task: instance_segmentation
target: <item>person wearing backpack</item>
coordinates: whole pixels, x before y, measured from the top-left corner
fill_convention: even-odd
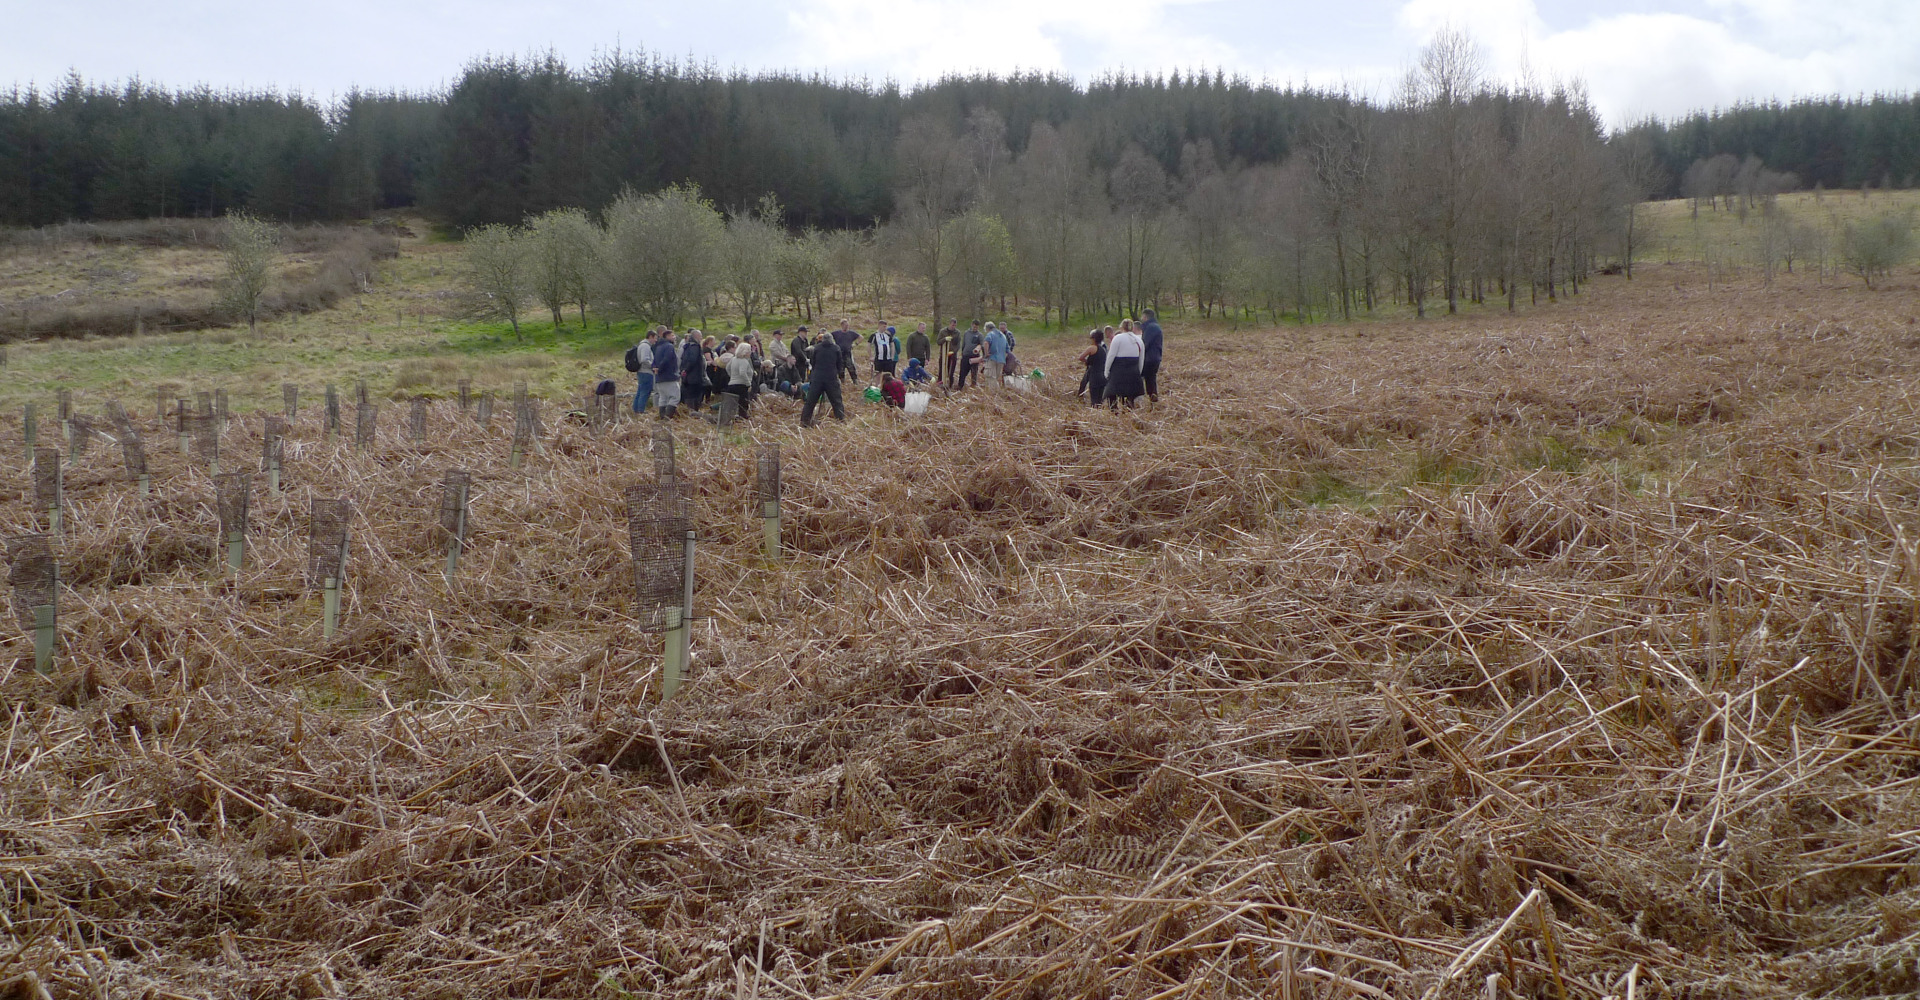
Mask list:
[[[627,351],[625,362],[628,371],[635,373],[637,380],[637,389],[632,404],[632,411],[636,414],[644,413],[650,404],[654,389],[653,360],[657,336],[656,329],[648,329],[641,342]]]

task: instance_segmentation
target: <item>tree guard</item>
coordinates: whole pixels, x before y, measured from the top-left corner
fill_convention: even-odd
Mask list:
[[[756,457],[756,486],[763,522],[765,557],[771,561],[779,561],[781,557],[781,462],[779,443],[760,443]]]
[[[323,636],[330,639],[337,629],[340,609],[340,588],[343,582],[349,544],[349,527],[352,514],[352,505],[350,500],[313,499],[310,510],[308,573],[308,584],[323,590],[324,614]]]
[[[489,429],[494,407],[494,398],[490,391],[481,393],[476,407],[475,416],[476,421],[484,431]]]
[[[722,392],[716,406],[716,418],[717,426],[723,431],[730,430],[739,413],[739,396],[730,392]]]
[[[299,396],[299,386],[292,383],[283,383],[281,387],[284,419],[289,422],[295,420],[297,415]]]
[[[533,438],[533,415],[522,399],[516,399],[513,433],[510,456],[510,468],[519,468],[522,460]]]
[[[252,476],[251,472],[241,471],[215,476],[216,507],[227,549],[229,567],[237,573],[245,567],[245,540],[248,522]]]
[[[367,382],[363,379],[356,381],[355,396],[356,406],[364,406],[370,404],[370,399]]]
[[[214,392],[214,413],[222,429],[228,423],[230,416],[228,394],[224,388],[216,388]]]
[[[377,425],[378,407],[369,402],[363,402],[358,405],[357,410],[355,443],[356,451],[362,450],[375,440]]]
[[[411,398],[410,406],[409,425],[410,433],[413,443],[417,445],[424,441],[425,435],[428,401],[427,397],[423,395],[417,395]]]
[[[190,417],[190,429],[195,460],[206,465],[210,474],[217,475],[219,471],[219,442],[220,438],[217,417],[210,413],[199,413]]]
[[[124,409],[117,401],[109,402],[109,416],[113,420],[117,436],[121,446],[129,480],[138,484],[141,495],[150,495],[151,487],[142,437]]]
[[[463,414],[469,412],[471,399],[471,379],[460,379],[457,383],[458,403]]]
[[[58,568],[48,535],[29,534],[9,538],[7,550],[12,607],[21,627],[35,637],[35,669],[43,674],[50,673],[56,643],[57,615]]]
[[[325,388],[325,408],[326,412],[325,429],[326,434],[329,438],[341,432],[341,425],[340,402],[337,386],[330,384]]]
[[[674,439],[671,429],[665,426],[657,426],[652,435],[652,453],[656,481],[668,482],[677,480],[677,471]]]
[[[36,448],[34,452],[33,479],[36,508],[47,513],[49,524],[49,531],[55,533],[60,532],[64,497],[64,485],[59,452],[54,448]]]
[[[72,416],[68,425],[69,464],[77,465],[88,449],[94,434],[93,422],[85,416],[76,414]]]
[[[686,493],[678,479],[667,478],[633,485],[627,491],[630,545],[636,594],[635,615],[641,630],[663,632],[662,700],[675,696],[689,661],[688,623],[692,601],[693,534]]]
[[[443,479],[440,507],[440,525],[447,540],[447,558],[445,574],[450,582],[457,571],[459,557],[464,547],[468,529],[468,499],[471,483],[471,474],[463,470],[450,470]]]
[[[276,493],[280,492],[284,455],[284,439],[286,428],[286,421],[282,418],[270,416],[265,419],[262,441],[262,456],[261,463],[262,471],[267,475],[270,491]]]
[[[189,445],[192,421],[192,413],[189,400],[184,397],[178,397],[175,416],[176,432],[180,455],[184,457],[190,455],[190,449]]]

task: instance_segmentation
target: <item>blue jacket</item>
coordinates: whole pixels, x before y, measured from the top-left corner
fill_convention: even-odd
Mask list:
[[[1008,352],[1007,338],[997,328],[986,335],[987,352],[990,360],[999,363],[1003,363],[1007,360]]]
[[[1155,365],[1161,362],[1163,350],[1163,333],[1157,320],[1147,320],[1141,327],[1141,335],[1144,347],[1142,367]]]
[[[901,377],[903,382],[912,383],[926,383],[932,380],[931,376],[920,359],[910,359],[907,367]]]
[[[656,383],[680,381],[680,368],[679,351],[670,339],[657,343],[654,349],[653,366]]]

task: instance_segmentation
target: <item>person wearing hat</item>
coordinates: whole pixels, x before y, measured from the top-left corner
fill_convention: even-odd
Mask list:
[[[878,329],[868,337],[872,353],[873,365],[876,374],[892,374],[896,369],[900,345],[894,326],[887,326]]]
[[[811,339],[806,325],[800,325],[790,343],[790,351],[794,360],[795,367],[803,379],[807,375],[810,365],[810,349]]]
[[[933,382],[933,376],[925,367],[921,357],[910,357],[905,370],[902,376],[902,380],[915,388],[924,389]]]
[[[815,408],[823,396],[830,402],[834,417],[843,423],[846,418],[839,377],[841,366],[838,346],[823,332],[812,347],[812,371],[801,416],[802,427],[812,427]]]

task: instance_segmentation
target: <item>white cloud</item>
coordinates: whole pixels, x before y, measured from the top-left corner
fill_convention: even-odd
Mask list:
[[[1547,28],[1536,0],[1406,0],[1396,18],[1401,27],[1423,38],[1445,24],[1471,32],[1482,44],[1494,75],[1513,81],[1529,68],[1537,81],[1583,79],[1598,109],[1615,125],[1650,114],[1667,116],[1745,101],[1881,91],[1908,92],[1920,86],[1920,4],[1909,0],[1850,0],[1815,4],[1806,0],[1706,0],[1692,11],[1596,11],[1583,23],[1558,30]]]
[[[890,76],[903,82],[934,80],[947,73],[1027,70],[1083,72],[1089,67],[1150,67],[1227,63],[1234,51],[1222,41],[1182,30],[1169,14],[1182,0],[984,0],[961,4],[931,0],[812,0],[789,12],[800,62],[873,77]]]

